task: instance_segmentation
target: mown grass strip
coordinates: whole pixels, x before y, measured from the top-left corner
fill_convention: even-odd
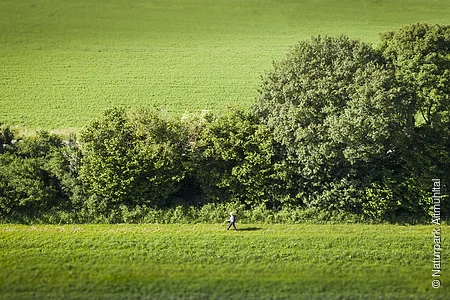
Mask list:
[[[437,290],[431,289],[432,227],[425,226],[363,225],[240,225],[241,232],[224,231],[224,225],[90,225],[42,226],[0,225],[0,299],[62,298],[71,299],[225,299],[233,298],[245,299],[446,299],[447,281],[443,278],[442,287]]]

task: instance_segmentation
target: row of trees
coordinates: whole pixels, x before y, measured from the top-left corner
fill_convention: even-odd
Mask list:
[[[221,116],[206,112],[173,118],[157,110],[126,111],[122,109],[111,109],[83,130],[78,137],[73,136],[67,141],[46,131],[17,141],[7,125],[0,128],[0,214],[4,221],[22,221],[52,213],[67,221],[80,222],[99,220],[114,222],[124,221],[124,211],[146,213],[146,208],[163,209],[179,206],[199,208],[212,204],[236,203],[243,209],[262,207],[273,211],[303,209],[327,215],[338,213],[361,216],[365,220],[428,221],[430,212],[432,179],[439,178],[443,184],[441,210],[443,215],[450,210],[444,188],[450,178],[450,26],[415,24],[382,35],[378,48],[343,36],[339,38],[319,37],[300,43],[263,78],[257,100],[248,111],[233,109]]]

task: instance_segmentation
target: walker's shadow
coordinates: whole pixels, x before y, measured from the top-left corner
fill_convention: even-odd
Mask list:
[[[237,232],[238,231],[253,231],[262,230],[262,228],[254,227],[249,227],[245,228],[238,228]]]

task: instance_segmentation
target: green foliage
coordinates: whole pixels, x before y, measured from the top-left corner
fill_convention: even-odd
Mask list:
[[[381,35],[381,42],[379,48],[383,55],[392,65],[395,71],[396,77],[403,87],[407,89],[415,103],[416,112],[420,114],[425,124],[433,126],[440,126],[441,121],[448,124],[450,119],[450,25],[432,25],[419,23],[406,26],[394,32],[389,32]]]
[[[123,109],[114,109],[106,111],[104,117],[94,122],[82,132],[80,140],[82,145],[81,149],[83,157],[80,172],[80,178],[91,196],[87,203],[93,208],[99,209],[98,213],[106,213],[110,210],[115,210],[121,205],[132,206],[145,204],[151,206],[162,206],[169,205],[168,200],[178,189],[178,184],[184,176],[182,151],[184,146],[177,126],[155,112],[126,113]]]
[[[416,125],[410,139],[394,156],[394,161],[391,170],[390,178],[398,203],[395,216],[406,215],[408,210],[417,216],[427,217],[430,204],[430,195],[431,179],[440,179],[443,183],[443,196],[448,191],[447,187],[450,181],[449,139],[450,109],[450,25],[432,25],[420,23],[402,27],[398,31],[382,34],[379,50],[395,72],[396,79],[399,83],[409,94],[414,104],[413,111],[417,118]],[[442,201],[442,211],[449,211],[448,201]]]
[[[381,176],[381,165],[388,157],[387,152],[401,146],[408,137],[413,117],[408,114],[410,104],[402,91],[396,84],[393,72],[386,67],[381,56],[369,45],[343,37],[337,38],[323,38],[319,37],[307,42],[302,42],[292,49],[287,58],[274,66],[274,70],[267,75],[260,89],[260,96],[253,109],[256,115],[273,131],[275,140],[284,146],[286,153],[285,161],[300,174],[299,188],[306,197],[308,205],[331,210],[337,209],[356,213],[360,210],[364,188],[370,186],[375,178]],[[373,173],[368,172],[367,167],[378,163],[378,170],[372,167]]]
[[[196,143],[194,159],[196,168],[195,173],[200,183],[201,190],[207,202],[216,201],[222,202],[227,201],[243,203],[249,206],[265,203],[274,205],[278,201],[285,203],[292,199],[290,194],[293,183],[289,178],[290,172],[283,163],[278,145],[274,140],[266,125],[258,124],[257,119],[245,112],[238,110],[232,110],[228,114],[214,119],[206,125],[201,134],[201,139]]]
[[[431,210],[431,179],[440,179],[442,183],[441,213],[450,212],[447,189],[450,171],[449,90],[449,27],[415,24],[384,35],[378,50],[362,42],[345,37],[319,37],[300,43],[262,79],[258,99],[250,111],[231,109],[219,116],[205,110],[200,114],[186,113],[178,119],[156,110],[127,110],[123,108],[110,109],[84,129],[79,136],[71,135],[64,142],[60,136],[44,131],[16,140],[10,128],[0,123],[0,220],[8,222],[41,223],[166,223],[221,222],[230,210],[238,213],[240,222],[260,223],[335,222],[399,222],[416,223],[429,222]],[[416,122],[420,113],[425,122]]]
[[[431,212],[432,204],[431,197],[432,179],[440,179],[442,183],[441,213],[445,217],[450,210],[450,204],[448,201],[448,184],[450,181],[450,159],[449,155],[450,143],[450,135],[449,131],[424,125],[416,128],[414,134],[410,143],[405,145],[403,149],[394,155],[393,155],[389,173],[386,176],[390,181],[388,186],[394,191],[397,204],[391,219],[402,216],[402,218],[410,218],[414,216],[418,219],[428,219]]]
[[[394,199],[393,190],[374,182],[368,187],[364,190],[365,194],[364,196],[365,200],[362,204],[362,213],[370,219],[375,220],[382,220],[387,218],[386,213],[391,212],[395,209],[393,206],[396,202]]]
[[[33,217],[52,207],[56,206],[65,199],[60,190],[60,186],[56,177],[47,164],[51,161],[50,157],[62,147],[62,143],[60,137],[46,132],[39,132],[34,136],[26,138],[11,146],[9,152],[0,155],[0,215],[4,218],[23,220],[29,217]]]
[[[2,215],[6,216],[13,214],[19,215],[23,213],[27,214],[39,209],[46,207],[56,200],[56,192],[54,188],[50,183],[51,179],[43,167],[43,160],[34,158],[25,159],[8,154],[5,154],[0,157],[0,202]]]
[[[27,158],[47,158],[57,149],[62,147],[62,140],[60,136],[52,134],[47,131],[37,131],[36,134],[26,138],[23,142],[17,144],[17,154],[22,157]]]
[[[14,139],[14,134],[10,127],[0,122],[0,154],[7,152],[12,150],[12,142]]]
[[[77,211],[81,209],[88,196],[85,186],[82,183],[79,177],[79,171],[81,167],[82,155],[76,135],[70,135],[67,141],[64,141],[63,146],[56,151],[53,151],[47,160],[46,165],[49,171],[53,174],[57,181],[58,186],[60,190],[60,197],[67,200],[66,204],[60,202],[56,210],[60,210],[62,214],[68,216],[73,215],[72,211]],[[67,220],[67,218],[63,217],[63,223],[72,223],[77,222],[71,217]],[[62,221],[54,221],[50,223],[58,223]]]

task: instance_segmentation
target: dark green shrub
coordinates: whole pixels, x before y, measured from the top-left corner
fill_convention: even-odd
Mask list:
[[[245,204],[249,207],[263,204],[273,207],[293,201],[292,191],[296,186],[291,177],[290,171],[283,162],[279,143],[275,142],[267,126],[258,123],[258,119],[246,112],[231,109],[226,115],[212,119],[204,124],[204,128],[198,138],[195,146],[192,150],[193,176],[197,179],[204,203],[215,202],[236,202]]]
[[[145,111],[133,112],[126,112],[122,109],[113,109],[107,111],[102,118],[94,122],[82,132],[80,140],[83,157],[80,172],[81,179],[91,197],[88,201],[91,210],[95,208],[104,214],[116,210],[122,205],[133,207],[137,205],[144,205],[159,207],[170,206],[173,195],[179,190],[179,182],[184,178],[183,155],[184,144],[178,125],[156,112]]]
[[[283,158],[284,163],[298,174],[297,191],[306,206],[318,208],[327,211],[341,211],[349,213],[362,213],[362,203],[366,202],[364,190],[383,178],[384,166],[389,160],[389,152],[402,146],[408,140],[412,130],[413,118],[410,107],[411,103],[396,82],[394,72],[384,64],[383,58],[369,45],[343,37],[337,38],[325,38],[319,37],[307,42],[302,42],[291,50],[286,59],[276,64],[273,71],[266,76],[260,90],[260,96],[252,110],[273,133],[274,140],[283,146],[286,154]]]
[[[62,148],[62,142],[61,138],[48,132],[42,131],[33,136],[25,138],[15,144],[10,146],[10,151],[0,155],[0,212],[4,220],[29,222],[46,212],[65,203],[67,199],[63,195],[60,183],[57,177],[49,166],[50,157]]]

